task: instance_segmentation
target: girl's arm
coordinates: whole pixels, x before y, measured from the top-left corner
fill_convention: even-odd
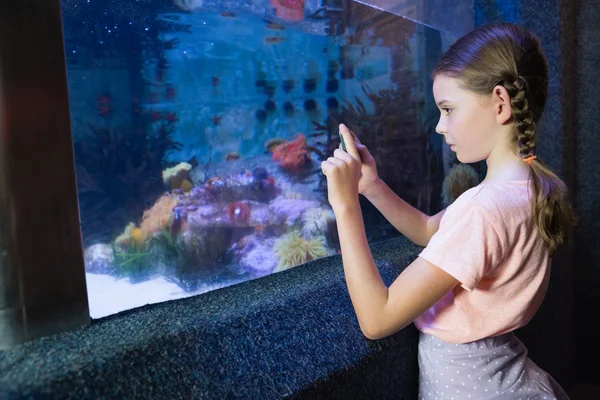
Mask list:
[[[384,216],[394,227],[415,244],[422,246],[426,246],[431,238],[438,230],[440,221],[445,212],[445,209],[441,211],[433,216],[426,215],[406,202],[393,192],[382,180],[378,180],[364,195]]]
[[[370,339],[379,339],[395,333],[412,322],[440,300],[455,287],[458,282],[455,278],[419,257],[406,268],[388,289],[383,281],[372,256],[367,240],[360,205],[356,203],[337,210],[336,217],[345,276],[354,308],[363,334]]]

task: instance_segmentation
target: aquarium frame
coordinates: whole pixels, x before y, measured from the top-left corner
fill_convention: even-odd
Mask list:
[[[60,0],[1,1],[0,10],[0,235],[0,256],[4,257],[0,265],[0,350],[36,338],[86,325],[90,322],[78,204],[68,92],[64,41]]]

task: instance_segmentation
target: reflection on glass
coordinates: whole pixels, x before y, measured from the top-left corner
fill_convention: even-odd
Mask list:
[[[278,272],[339,252],[335,219],[327,201],[326,182],[319,165],[340,145],[336,127],[342,121],[354,130],[376,159],[381,178],[407,201],[426,212],[439,211],[444,167],[442,139],[434,133],[437,111],[431,96],[430,64],[453,38],[423,25],[352,2],[283,0],[242,1],[233,9],[224,9],[218,4],[234,2],[175,0],[171,5],[159,0],[132,3],[97,0],[88,2],[65,1],[63,10],[80,207],[91,315],[95,318],[149,303],[184,297]],[[399,235],[369,203],[361,203],[370,243]]]

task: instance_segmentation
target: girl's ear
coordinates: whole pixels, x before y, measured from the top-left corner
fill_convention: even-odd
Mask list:
[[[510,98],[506,89],[502,85],[498,85],[493,89],[492,98],[492,104],[494,105],[496,116],[497,122],[500,124],[505,124],[511,121],[512,115],[512,108]]]

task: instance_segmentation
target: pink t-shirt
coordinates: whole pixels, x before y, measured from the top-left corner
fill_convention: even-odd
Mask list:
[[[438,303],[413,322],[419,330],[451,343],[465,343],[509,332],[527,324],[538,309],[546,293],[550,275],[550,260],[548,252],[532,218],[530,197],[532,190],[526,181],[483,183],[463,193],[446,211],[440,222],[439,229],[419,256],[455,277],[460,283]]]

